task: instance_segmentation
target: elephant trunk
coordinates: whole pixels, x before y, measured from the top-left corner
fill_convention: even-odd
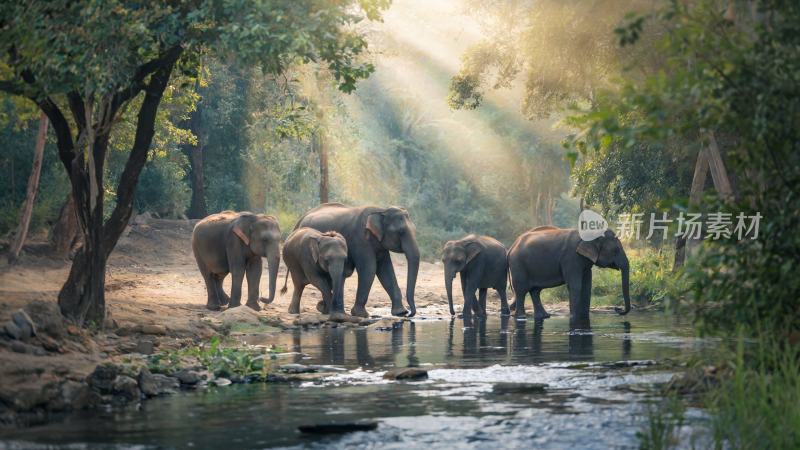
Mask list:
[[[267,248],[266,256],[268,263],[269,289],[269,295],[266,303],[269,304],[273,302],[275,298],[277,289],[277,281],[280,262],[280,244],[276,241]]]
[[[407,260],[407,284],[406,293],[409,310],[409,317],[415,316],[416,310],[414,298],[415,287],[419,269],[420,259],[420,252],[415,238],[413,233],[407,233],[404,237],[401,244],[403,252],[406,256]]]
[[[332,262],[328,265],[328,270],[332,283],[332,303],[330,306],[329,313],[332,314],[340,313],[344,315],[343,293],[344,277],[344,260]]]
[[[452,293],[452,284],[455,277],[455,272],[453,269],[446,266],[445,271],[445,284],[448,302],[451,316],[455,315],[453,304]]]
[[[619,308],[615,308],[615,310],[618,314],[623,315],[627,314],[631,310],[631,306],[629,288],[629,281],[630,269],[628,260],[625,258],[622,264],[619,265],[621,273],[621,278],[622,290],[624,302],[624,309]]]

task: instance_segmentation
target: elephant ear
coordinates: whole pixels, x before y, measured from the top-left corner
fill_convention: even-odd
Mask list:
[[[466,262],[468,263],[478,255],[484,248],[483,244],[476,241],[472,241],[467,243],[465,247],[466,251]]]
[[[577,247],[576,252],[592,261],[592,263],[596,263],[599,255],[599,243],[600,239],[596,239],[593,241],[585,241],[581,240]]]
[[[250,234],[252,225],[255,220],[255,216],[251,214],[242,214],[234,220],[232,226],[232,231],[246,246],[250,246]]]
[[[312,257],[315,263],[319,263],[319,247],[320,243],[318,239],[312,239],[310,243],[310,249]]]
[[[382,213],[377,212],[368,215],[366,223],[366,229],[376,237],[378,241],[382,241],[384,232],[383,229],[383,217]]]

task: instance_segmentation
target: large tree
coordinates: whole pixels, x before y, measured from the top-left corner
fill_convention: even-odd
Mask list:
[[[32,99],[50,120],[56,136],[59,156],[69,176],[84,243],[75,258],[69,276],[58,296],[62,313],[76,322],[101,325],[105,315],[104,287],[106,262],[131,215],[136,184],[147,158],[154,132],[158,109],[166,90],[182,88],[170,83],[176,70],[193,77],[200,54],[205,52],[236,59],[242,65],[258,65],[266,72],[278,73],[294,62],[321,61],[329,66],[343,91],[353,91],[356,81],[369,75],[373,67],[356,59],[367,45],[355,24],[364,17],[376,19],[389,0],[279,0],[255,2],[243,0],[178,0],[159,2],[112,0],[53,0],[43,1],[3,2],[0,7],[0,90]],[[116,190],[115,205],[109,215],[104,209],[105,192],[103,182],[109,142],[122,113],[129,107],[137,107],[135,136]]]

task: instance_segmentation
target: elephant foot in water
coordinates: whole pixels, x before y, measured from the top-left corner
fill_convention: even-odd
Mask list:
[[[249,300],[244,304],[247,306],[252,309],[256,311],[260,311],[261,309],[258,299],[253,301]]]
[[[543,309],[539,311],[535,311],[534,315],[534,319],[537,320],[541,320],[546,319],[551,317],[551,315],[544,310]]]

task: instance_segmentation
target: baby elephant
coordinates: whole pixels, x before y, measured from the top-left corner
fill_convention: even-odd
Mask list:
[[[300,300],[305,286],[311,284],[321,291],[324,300],[316,307],[323,313],[330,312],[329,321],[344,321],[348,319],[344,312],[343,297],[343,291],[344,279],[353,273],[354,267],[348,260],[348,250],[345,238],[335,231],[321,232],[305,226],[294,231],[286,240],[283,250],[284,260],[288,269],[284,285],[280,293],[286,293],[288,276],[291,274],[294,287],[293,297],[289,309],[289,313],[297,315],[300,311]]]
[[[493,238],[486,236],[469,235],[459,240],[449,241],[445,244],[442,260],[444,264],[445,278],[445,283],[451,315],[455,315],[452,298],[452,283],[456,273],[460,273],[460,277],[464,300],[463,314],[464,318],[471,318],[472,310],[479,316],[486,316],[486,297],[488,288],[494,288],[501,298],[501,314],[508,315],[509,311],[506,294],[507,280],[507,267],[506,248],[498,241]],[[480,301],[475,296],[476,289],[480,292]]]
[[[273,216],[246,212],[223,211],[209,216],[198,222],[194,228],[192,236],[192,246],[198,267],[205,281],[208,296],[207,309],[218,310],[223,306],[235,307],[240,306],[242,282],[246,275],[248,285],[247,306],[259,311],[259,287],[262,270],[262,257],[267,257],[269,268],[269,299],[260,299],[266,303],[271,303],[274,299],[280,260],[279,242],[281,236],[277,220]],[[222,281],[230,272],[232,276],[231,293],[230,298],[223,292]]]

